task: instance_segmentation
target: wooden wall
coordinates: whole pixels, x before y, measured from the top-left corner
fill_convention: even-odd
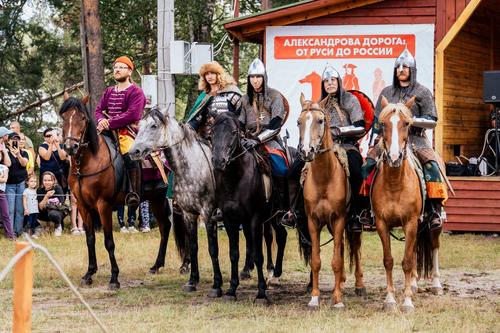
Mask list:
[[[498,49],[493,46],[492,33],[500,29],[492,20],[493,12],[485,6],[480,6],[461,30],[445,51],[444,56],[444,98],[443,105],[444,109],[443,130],[443,156],[445,161],[453,160],[456,150],[467,157],[480,155],[484,139],[484,135],[489,126],[489,120],[490,106],[483,103],[483,71],[494,69],[495,63],[500,63]]]

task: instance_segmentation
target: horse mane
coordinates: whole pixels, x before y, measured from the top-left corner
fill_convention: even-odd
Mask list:
[[[147,117],[152,117],[158,119],[162,124],[166,125],[167,121],[166,122],[166,117],[160,110],[157,106],[154,106],[150,111],[144,114],[143,119]]]
[[[411,110],[406,107],[403,103],[390,103],[382,110],[378,118],[381,122],[394,113],[397,113],[403,116],[405,121],[411,122],[412,116]]]
[[[84,114],[87,120],[86,136],[89,142],[89,148],[93,154],[97,153],[98,147],[98,137],[97,130],[94,119],[93,115],[89,112],[85,104],[81,100],[74,97],[69,97],[62,105],[59,111],[59,115],[63,116],[62,115],[69,110],[76,109]]]
[[[222,122],[227,119],[231,119],[236,122],[237,125],[238,123],[238,117],[235,113],[231,112],[222,112],[216,115],[218,116],[215,117],[213,126],[220,124]],[[239,129],[239,126],[238,127]]]

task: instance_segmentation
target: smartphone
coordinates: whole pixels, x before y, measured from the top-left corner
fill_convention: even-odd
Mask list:
[[[18,148],[18,141],[14,141],[13,140],[12,145],[14,148]]]

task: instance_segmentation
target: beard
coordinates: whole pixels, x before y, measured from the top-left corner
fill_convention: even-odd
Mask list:
[[[122,83],[126,81],[127,81],[128,77],[129,76],[119,76],[121,77],[117,77],[113,78],[115,79],[115,81]]]

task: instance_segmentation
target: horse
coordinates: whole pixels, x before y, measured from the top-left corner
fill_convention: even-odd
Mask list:
[[[335,284],[332,296],[332,300],[335,308],[340,309],[345,307],[342,298],[341,288],[346,279],[344,267],[344,233],[349,195],[347,175],[333,150],[334,145],[331,133],[329,128],[330,120],[329,114],[323,110],[317,102],[306,100],[301,93],[300,100],[302,110],[298,120],[298,125],[300,134],[299,145],[299,153],[302,159],[308,163],[303,190],[305,209],[307,217],[307,227],[311,243],[309,253],[305,252],[306,256],[310,256],[310,263],[312,274],[312,284],[311,299],[307,306],[314,309],[320,307],[319,273],[321,265],[320,248],[320,233],[325,224],[333,236],[334,244],[334,254],[332,260],[332,267],[335,277]],[[366,291],[364,286],[360,255],[361,242],[360,233],[347,233],[347,237],[351,268],[354,259],[356,264],[355,269],[355,293],[362,296]],[[298,243],[303,247],[304,242]]]
[[[405,103],[390,104],[384,96],[381,100],[382,110],[379,119],[382,131],[381,145],[383,153],[378,173],[372,185],[371,190],[372,209],[375,216],[376,228],[381,240],[383,248],[383,261],[386,272],[387,286],[387,294],[384,303],[384,310],[393,311],[397,309],[392,276],[393,262],[390,243],[390,231],[393,227],[402,226],[404,232],[405,242],[404,255],[402,265],[405,277],[404,302],[402,306],[402,312],[411,312],[415,309],[412,300],[412,294],[417,291],[417,276],[424,268],[424,276],[428,277],[430,268],[432,268],[433,284],[433,290],[438,294],[442,294],[442,289],[439,279],[438,254],[440,229],[431,232],[424,224],[419,224],[419,218],[423,209],[423,201],[421,193],[420,183],[415,164],[416,159],[408,142],[409,132],[412,122],[412,114],[410,110],[415,100],[414,96]]]
[[[198,251],[198,219],[206,225],[209,252],[212,262],[214,275],[212,288],[209,293],[209,297],[222,297],[222,277],[218,260],[217,229],[217,223],[210,218],[215,208],[215,179],[212,169],[212,155],[210,147],[200,139],[196,132],[189,126],[180,123],[166,111],[154,107],[139,121],[139,130],[134,143],[130,150],[131,157],[139,160],[152,151],[163,150],[166,157],[174,173],[174,199],[182,213],[184,223],[182,227],[187,234],[188,241],[181,244],[182,252],[189,253],[191,264],[191,271],[189,280],[183,287],[184,292],[191,292],[196,291],[199,282]]]
[[[115,191],[115,169],[111,153],[102,135],[98,135],[94,120],[85,105],[88,100],[88,96],[80,100],[70,96],[65,91],[64,102],[59,111],[62,122],[63,147],[71,159],[71,164],[68,181],[71,190],[77,200],[77,207],[82,216],[84,223],[89,260],[88,269],[81,281],[81,285],[92,285],[92,276],[98,271],[95,248],[95,223],[100,220],[104,236],[105,247],[108,252],[111,265],[111,278],[109,284],[110,289],[118,289],[120,285],[118,278],[119,270],[114,253],[115,248],[112,230],[112,212],[114,206],[123,205],[126,193]],[[159,224],[161,239],[160,248],[156,263],[164,262],[166,248],[171,226],[168,216],[169,212],[168,202],[166,198],[166,188],[160,192],[154,191],[144,194],[143,198],[149,200],[154,214]]]
[[[262,176],[258,163],[253,154],[242,147],[239,123],[237,116],[231,112],[225,112],[217,115],[214,122],[212,135],[213,151],[212,157],[216,182],[218,207],[223,211],[225,229],[228,235],[230,248],[231,274],[230,286],[225,295],[229,299],[236,299],[236,291],[239,284],[238,271],[239,249],[239,226],[242,225],[247,235],[247,242],[251,242],[254,262],[257,269],[258,281],[258,292],[254,302],[260,304],[268,304],[266,292],[267,287],[263,272],[263,256],[262,247],[264,222],[271,219],[271,203],[266,200]]]

